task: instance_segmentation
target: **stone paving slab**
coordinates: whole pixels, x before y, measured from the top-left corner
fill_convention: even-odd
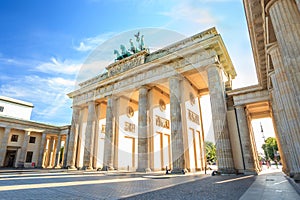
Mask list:
[[[151,173],[147,174],[143,173],[111,172],[86,172],[82,171],[70,172],[60,172],[40,173],[37,171],[34,173],[30,172],[21,174],[17,173],[4,174],[0,174],[0,199],[70,199],[165,199],[233,199],[246,198],[245,194],[255,197],[256,200],[269,198],[265,195],[276,192],[283,199],[288,199],[291,197],[295,197],[299,198],[299,196],[293,196],[295,192],[287,180],[286,183],[282,173],[269,175],[255,176],[238,176],[234,175],[228,176],[213,176],[201,174],[173,175],[166,175],[162,173]],[[266,183],[265,179],[269,179]]]

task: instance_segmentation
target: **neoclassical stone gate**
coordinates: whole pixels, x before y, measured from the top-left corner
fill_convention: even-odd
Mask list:
[[[231,80],[237,76],[221,37],[214,28],[208,30],[152,53],[142,51],[114,63],[106,67],[107,72],[80,84],[80,89],[68,94],[73,100],[73,116],[68,155],[68,164],[70,168],[79,167],[90,169],[102,167],[106,169],[132,169],[140,171],[151,170],[160,170],[166,167],[171,168],[175,172],[181,172],[186,169],[190,171],[203,170],[205,166],[203,125],[200,103],[201,96],[209,93],[211,98],[213,123],[216,140],[219,170],[226,172],[234,172],[235,170],[230,141],[227,117],[227,107],[225,97],[225,89],[231,87]]]

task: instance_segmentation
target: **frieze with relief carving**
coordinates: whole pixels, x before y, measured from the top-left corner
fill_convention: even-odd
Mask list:
[[[188,119],[193,122],[199,125],[200,125],[199,117],[200,116],[190,110],[188,108]]]
[[[125,131],[135,133],[135,124],[127,122],[125,122],[124,127],[124,129]]]
[[[156,121],[155,119],[156,123],[156,126],[162,127],[163,128],[170,129],[170,121],[166,119],[156,115]]]

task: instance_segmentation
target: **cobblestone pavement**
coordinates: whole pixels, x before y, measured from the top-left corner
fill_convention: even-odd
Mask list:
[[[115,173],[104,173],[62,172],[53,173],[31,172],[0,174],[0,199],[119,199],[123,198],[132,199],[239,199],[243,194],[255,180],[255,176],[214,176],[199,174],[181,175],[143,174]]]

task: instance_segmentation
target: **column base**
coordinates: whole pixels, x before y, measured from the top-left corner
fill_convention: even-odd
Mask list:
[[[218,172],[221,174],[237,174],[237,171],[235,169],[229,168],[225,168],[227,169],[218,169]]]
[[[300,173],[295,173],[293,177],[294,181],[298,183],[300,183]]]
[[[54,169],[61,169],[61,167],[59,166],[55,166]]]
[[[135,170],[137,171],[135,172],[143,172],[147,173],[153,171],[149,168],[139,168]]]
[[[178,168],[176,169],[171,170],[171,174],[184,174],[188,173],[188,170],[184,168],[185,169]]]
[[[86,166],[82,167],[82,170],[84,170],[88,171],[93,170],[93,167],[89,166]]]
[[[113,167],[109,166],[104,166],[102,169],[102,171],[113,171],[115,169]]]
[[[74,166],[68,166],[67,169],[70,170],[76,170],[78,169]]]

